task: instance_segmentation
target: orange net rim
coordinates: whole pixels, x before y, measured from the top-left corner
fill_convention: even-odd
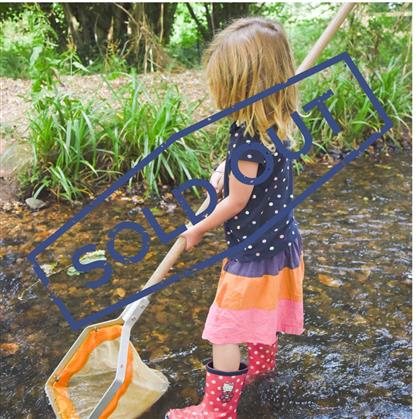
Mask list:
[[[74,419],[79,417],[69,395],[68,386],[70,381],[73,376],[82,369],[87,362],[92,351],[105,341],[113,340],[120,337],[122,330],[122,325],[113,325],[90,331],[86,339],[75,352],[70,360],[61,372],[59,378],[52,385],[53,396],[55,401],[58,412],[58,417],[64,419]],[[108,418],[116,408],[120,399],[125,393],[132,380],[133,372],[133,352],[130,344],[128,350],[127,368],[124,381],[121,387],[120,387],[99,418],[102,419]]]

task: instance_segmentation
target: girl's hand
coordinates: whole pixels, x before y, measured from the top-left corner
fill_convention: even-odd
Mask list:
[[[193,227],[187,228],[189,229],[180,235],[186,239],[186,245],[185,250],[188,251],[190,250],[202,240],[204,234],[197,229],[196,226],[191,226]]]
[[[224,179],[225,161],[223,161],[216,169],[211,176],[210,181],[211,185],[215,188],[218,196],[222,193],[224,185]]]

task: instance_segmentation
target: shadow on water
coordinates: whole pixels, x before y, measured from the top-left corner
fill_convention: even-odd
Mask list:
[[[306,270],[304,297],[306,330],[302,336],[279,335],[278,370],[264,380],[249,387],[243,396],[239,411],[239,418],[294,418],[411,417],[411,181],[410,155],[395,154],[378,162],[361,158],[346,168],[311,198],[305,201],[296,211],[304,242]],[[20,210],[2,215],[1,264],[0,280],[2,315],[1,350],[1,384],[2,390],[0,418],[49,418],[53,415],[43,391],[44,382],[79,334],[71,330],[38,282],[24,256],[73,214],[66,206],[53,206],[37,213]],[[217,285],[219,266],[213,266],[158,293],[133,330],[132,340],[146,363],[164,372],[171,382],[169,390],[143,418],[162,418],[166,409],[199,402],[204,378],[202,360],[210,357],[210,345],[201,339],[201,331]],[[140,270],[134,265],[116,277],[106,298],[114,299],[139,288],[151,273],[165,248],[155,251]],[[115,200],[87,227],[99,234],[127,216],[127,201]],[[221,230],[210,235],[196,251],[183,257],[181,265],[216,252],[224,247]],[[298,190],[312,182],[316,170],[311,169],[296,179]],[[68,279],[56,282],[65,295],[77,297],[77,288],[69,284]],[[90,303],[93,307],[105,294]]]

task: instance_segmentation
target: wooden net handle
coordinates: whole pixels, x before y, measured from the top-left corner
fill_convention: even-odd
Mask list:
[[[186,241],[181,235],[176,241],[159,265],[147,282],[143,288],[144,289],[161,282],[183,252],[185,251]],[[208,206],[210,202],[209,196],[208,196],[195,214],[198,214],[205,210]],[[188,223],[188,227],[192,224]]]
[[[312,48],[309,53],[300,65],[296,71],[296,74],[300,73],[306,70],[312,66],[319,57],[323,51],[344,21],[352,9],[355,7],[356,3],[344,3],[338,11],[335,17],[331,21],[323,33]]]

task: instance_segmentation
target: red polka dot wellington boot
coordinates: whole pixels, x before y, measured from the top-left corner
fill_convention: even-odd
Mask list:
[[[191,406],[181,409],[172,409],[166,413],[165,419],[216,419],[220,418],[229,419],[237,419],[237,409],[245,379],[248,370],[246,364],[241,363],[238,371],[230,372],[225,372],[213,369],[213,363],[209,362],[206,366],[206,375],[205,394],[203,399],[199,405]]]
[[[278,348],[278,342],[277,340],[272,344],[270,345],[258,343],[246,343],[248,350],[248,373],[245,380],[245,385],[249,384],[255,380],[255,379],[264,374],[270,372],[274,370],[276,366],[276,356]]]

